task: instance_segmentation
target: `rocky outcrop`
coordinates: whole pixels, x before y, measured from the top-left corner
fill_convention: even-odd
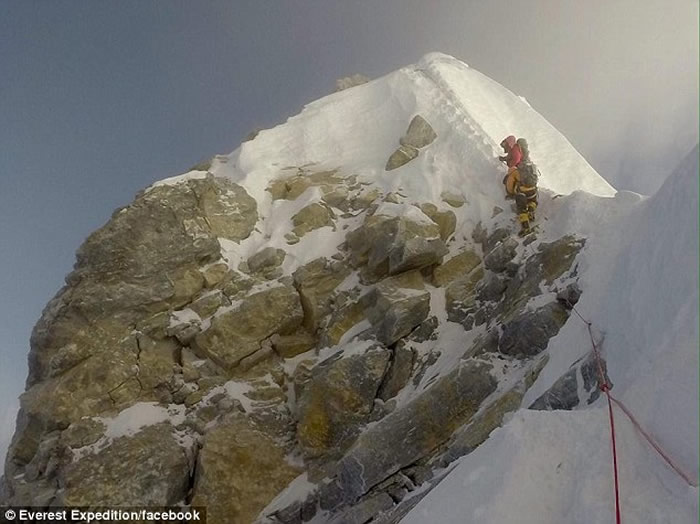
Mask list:
[[[601,372],[606,383],[610,384],[607,374],[607,368],[604,360],[600,358],[600,367],[592,351],[588,356],[574,363],[569,370],[563,375],[543,394],[530,405],[528,409],[545,410],[571,410],[582,404],[587,405],[592,403],[599,397],[602,385]]]
[[[86,456],[68,465],[65,469],[63,477],[63,490],[57,500],[58,504],[72,506],[117,506],[121,505],[172,506],[184,501],[188,493],[193,450],[183,447],[176,437],[170,423],[162,423],[144,429],[132,436],[120,437],[103,450]]]
[[[432,143],[437,136],[435,132],[428,122],[421,115],[415,115],[411,121],[405,134],[400,140],[400,145],[398,149],[391,154],[385,167],[386,172],[402,166],[409,162],[418,156],[420,149],[425,147]]]
[[[405,135],[400,140],[400,144],[403,146],[409,146],[420,149],[432,143],[438,136],[428,122],[420,115],[414,116],[409,125]]]
[[[438,264],[447,251],[444,243],[440,236],[440,226],[431,220],[423,213],[416,209],[409,214],[401,216],[382,215],[384,208],[380,208],[372,215],[367,217],[363,226],[347,235],[347,243],[351,253],[353,263],[357,266],[366,265],[365,277],[369,280],[376,280],[385,276]],[[398,213],[405,208],[398,207],[386,207],[387,212]],[[384,204],[384,206],[397,206],[394,204]]]
[[[336,92],[351,88],[360,85],[364,84],[370,81],[369,77],[358,73],[356,74],[338,79],[336,81]]]
[[[259,292],[249,296],[237,308],[220,314],[212,319],[210,328],[194,338],[194,350],[203,358],[208,358],[222,367],[230,369],[234,367],[244,358],[261,349],[263,341],[275,334],[292,334],[301,324],[304,317],[299,295],[292,286],[279,286]]]
[[[338,474],[335,481],[321,489],[321,507],[332,510],[346,504],[351,504],[381,481],[433,451],[435,447],[446,440],[452,432],[470,419],[477,410],[482,400],[495,390],[496,382],[489,372],[489,366],[473,362],[463,364],[440,380],[404,408],[391,414],[362,434],[338,465]]]
[[[359,432],[359,426],[368,421],[375,397],[390,358],[389,351],[380,346],[372,346],[362,354],[338,358],[334,357],[317,365],[314,369],[310,380],[304,388],[298,402],[298,419],[297,436],[301,448],[308,457],[316,457],[331,453],[337,455],[347,448]]]
[[[436,202],[410,202],[398,185],[389,193],[341,170],[314,171],[310,165],[283,168],[267,189],[273,201],[271,209],[287,209],[284,221],[258,223],[256,203],[237,184],[207,176],[158,185],[142,194],[84,243],[66,286],[46,308],[32,338],[31,374],[5,470],[4,499],[25,505],[74,504],[207,505],[211,520],[244,522],[303,522],[323,510],[328,522],[392,522],[439,480],[439,470],[480,445],[509,411],[516,409],[546,360],[546,346],[566,321],[580,294],[574,260],[584,241],[571,237],[526,246],[507,230],[483,226],[463,243],[463,211],[451,210],[468,204],[462,195],[443,193]],[[573,406],[573,392],[587,391],[587,402],[598,392],[589,364],[578,363],[532,406],[546,410]],[[437,137],[426,121],[416,116],[401,141],[401,148],[425,148]],[[116,436],[114,420],[131,417],[143,402],[167,415]],[[314,259],[305,251],[319,228],[333,228],[337,244],[323,247],[323,257]],[[281,249],[277,240],[285,236],[292,247]],[[496,380],[507,374],[508,388]]]
[[[253,522],[260,511],[287,485],[300,473],[300,469],[290,464],[286,457],[286,451],[264,432],[259,429],[249,420],[241,416],[233,416],[207,434],[198,457],[192,502],[192,506],[207,506],[207,518],[214,522]]]
[[[425,290],[422,277],[418,271],[413,271],[383,280],[375,286],[371,292],[364,296],[361,302],[372,325],[376,339],[385,344],[390,345],[407,335],[427,318],[430,308],[430,294]]]

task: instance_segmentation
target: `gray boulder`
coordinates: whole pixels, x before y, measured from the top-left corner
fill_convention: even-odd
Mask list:
[[[559,302],[552,302],[534,311],[525,311],[504,326],[498,345],[500,352],[507,355],[522,357],[528,357],[536,355],[546,348],[550,338],[556,335],[568,318],[569,313]]]
[[[437,135],[428,122],[421,115],[415,115],[411,121],[405,135],[400,139],[400,143],[402,146],[411,147],[418,149],[425,147],[434,141]]]
[[[428,455],[440,444],[446,441],[454,431],[468,421],[477,412],[482,401],[496,389],[496,381],[491,374],[489,365],[472,361],[467,361],[445,376],[403,408],[393,412],[363,433],[338,464],[338,475],[335,481],[321,487],[321,504],[324,509],[334,509],[346,504],[352,504],[373,487],[399,470]]]
[[[495,272],[500,272],[505,270],[509,262],[515,257],[518,244],[516,240],[510,237],[508,237],[496,245],[484,258],[484,266],[488,269]]]
[[[418,149],[409,145],[402,145],[391,154],[385,166],[385,171],[390,171],[398,168],[406,164],[417,157],[419,153]]]
[[[397,395],[400,391],[409,381],[412,371],[415,357],[413,349],[402,341],[399,342],[393,352],[390,366],[378,392],[378,397],[383,400],[386,401]]]
[[[386,345],[390,345],[407,335],[427,318],[430,310],[430,293],[424,289],[422,277],[418,271],[413,271],[388,278],[380,282],[367,294],[360,300],[366,309],[367,317],[372,325],[377,339]]]
[[[443,241],[440,237],[440,226],[426,216],[422,223],[403,217],[393,217],[381,215],[372,215],[367,218],[362,226],[348,234],[346,238],[352,261],[356,266],[367,265],[364,275],[368,280],[375,280],[412,269],[418,269],[440,263],[447,250]]]
[[[260,349],[263,340],[275,334],[291,334],[302,324],[303,312],[298,293],[292,286],[279,286],[259,292],[249,296],[237,308],[213,317],[210,328],[194,338],[194,349],[201,358],[209,358],[220,366],[229,369],[233,368],[244,358]]]
[[[596,400],[600,394],[601,381],[598,363],[592,351],[588,356],[578,361],[545,392],[530,405],[528,409],[543,410],[571,410],[582,404],[588,405]],[[605,360],[601,359],[601,365],[604,380],[609,383],[607,375],[607,368]],[[579,385],[579,372],[583,383]],[[584,393],[584,398],[580,398],[580,392]]]
[[[172,506],[183,500],[188,492],[191,469],[190,460],[193,450],[182,447],[175,438],[172,427],[168,422],[148,427],[132,436],[117,438],[110,446],[95,454],[89,454],[78,460],[67,465],[64,474],[64,489],[59,501],[62,505],[79,506],[117,506],[121,505],[162,506]]]
[[[316,457],[329,454],[337,455],[350,445],[359,432],[359,427],[367,421],[371,412],[376,394],[387,367],[391,352],[380,346],[374,346],[361,355],[354,355],[340,359],[332,358],[319,364],[313,369],[310,381],[305,384],[298,402],[298,418],[297,435],[300,446],[307,457]]]

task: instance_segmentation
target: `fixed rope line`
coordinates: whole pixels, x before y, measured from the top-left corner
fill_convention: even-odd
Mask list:
[[[616,524],[621,524],[621,511],[619,481],[618,464],[617,458],[616,439],[612,401],[610,392],[611,386],[608,381],[606,373],[603,369],[602,360],[592,332],[592,323],[584,318],[576,309],[573,304],[570,304],[572,309],[586,325],[591,342],[596,362],[599,375],[599,387],[606,395],[608,406],[610,427],[611,431],[611,442],[613,463],[615,498],[615,504]]]
[[[644,429],[624,403],[613,396],[610,391],[612,387],[604,370],[599,350],[592,331],[592,323],[582,316],[580,312],[576,309],[574,305],[569,303],[570,307],[587,327],[599,375],[600,388],[606,395],[608,403],[612,445],[613,459],[613,464],[615,479],[616,513],[617,524],[621,522],[621,514],[619,496],[619,479],[617,461],[616,443],[612,403],[616,404],[628,418],[643,437],[664,460],[689,486],[698,487],[698,481],[682,470],[663,449],[659,443]]]

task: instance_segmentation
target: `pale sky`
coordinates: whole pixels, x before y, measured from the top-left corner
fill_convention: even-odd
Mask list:
[[[44,305],[61,286],[82,240],[107,220],[114,208],[127,204],[139,190],[158,179],[174,175],[217,153],[229,153],[253,128],[270,127],[299,112],[303,105],[332,91],[336,78],[359,72],[374,78],[416,61],[430,50],[452,54],[527,99],[533,107],[558,128],[601,174],[616,187],[651,195],[698,139],[698,0],[492,0],[487,2],[458,0],[328,0],[262,1],[116,0],[101,3],[90,0],[0,0],[0,329],[0,454],[4,454],[26,372],[29,334]]]

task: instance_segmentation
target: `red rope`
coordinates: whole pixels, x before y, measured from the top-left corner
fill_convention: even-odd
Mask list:
[[[621,524],[621,516],[619,480],[615,430],[612,403],[614,402],[625,414],[637,429],[657,452],[677,474],[683,478],[690,486],[697,487],[699,482],[688,475],[678,466],[674,462],[655,440],[645,431],[630,411],[624,404],[613,397],[610,392],[612,386],[608,381],[607,376],[603,368],[602,359],[598,350],[598,347],[592,332],[592,323],[584,318],[572,304],[570,304],[572,309],[582,321],[586,324],[591,342],[598,370],[600,389],[606,394],[609,412],[609,416],[611,432],[613,467],[614,473],[615,496],[616,512],[616,523]]]
[[[611,397],[610,393],[611,385],[607,380],[607,376],[603,368],[602,360],[595,341],[592,331],[592,323],[584,319],[574,308],[578,316],[586,323],[598,369],[600,389],[606,394],[608,406],[611,435],[612,451],[614,478],[615,496],[615,502],[616,524],[621,524],[621,511],[620,496],[619,479],[614,418]]]
[[[609,395],[610,399],[624,412],[636,428],[649,443],[674,471],[685,480],[687,484],[693,487],[698,487],[698,481],[683,471],[664,451],[651,435],[646,432],[635,418],[629,409],[620,401],[611,395]]]

